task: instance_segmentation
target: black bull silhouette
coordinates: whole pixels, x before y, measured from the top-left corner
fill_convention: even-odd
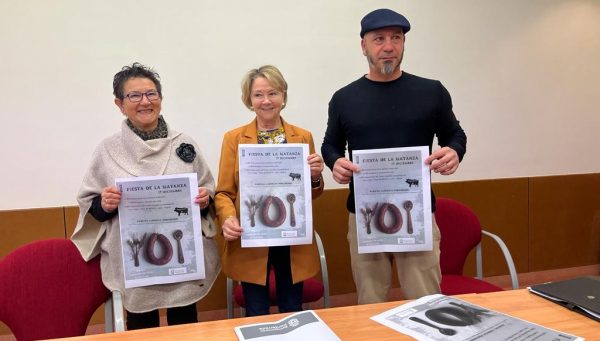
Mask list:
[[[175,207],[174,211],[179,214],[177,215],[180,216],[181,214],[188,215],[188,208],[182,207]]]
[[[414,185],[418,187],[419,183],[419,180],[415,179],[406,179],[406,183],[411,187]]]

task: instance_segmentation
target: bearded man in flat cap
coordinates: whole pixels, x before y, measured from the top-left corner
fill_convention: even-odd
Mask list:
[[[406,35],[411,28],[409,21],[402,15],[389,9],[378,9],[368,14],[362,19],[360,35],[362,51],[368,61],[369,73],[337,91],[330,100],[327,127],[321,151],[326,165],[332,170],[334,180],[341,184],[349,184],[350,192],[347,202],[349,214],[348,232],[353,276],[357,289],[359,305],[386,301],[391,282],[392,262],[396,263],[398,277],[405,299],[414,299],[427,295],[440,293],[441,272],[439,263],[440,251],[440,233],[433,214],[435,210],[435,196],[431,192],[432,224],[432,251],[358,253],[357,239],[356,212],[353,187],[353,173],[361,171],[359,167],[351,161],[352,150],[362,150],[420,146],[429,146],[429,157],[424,161],[431,171],[443,175],[451,175],[456,171],[466,151],[466,136],[453,112],[450,94],[439,81],[419,77],[403,71],[401,67]],[[435,135],[441,148],[431,152]],[[351,159],[345,157],[346,145]]]

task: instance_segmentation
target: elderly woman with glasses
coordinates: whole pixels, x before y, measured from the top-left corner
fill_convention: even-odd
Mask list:
[[[124,306],[127,311],[127,329],[137,329],[159,326],[159,308],[167,308],[167,320],[169,324],[197,323],[196,302],[206,295],[214,282],[220,269],[218,253],[214,240],[203,237],[212,235],[206,215],[214,187],[213,177],[196,143],[188,136],[172,129],[161,116],[162,90],[159,75],[151,69],[137,62],[130,66],[126,66],[114,76],[113,86],[114,102],[124,116],[120,131],[102,141],[95,151],[77,197],[80,210],[80,214],[72,239],[86,261],[100,254],[103,282],[109,290],[122,292]],[[197,173],[198,188],[195,201],[202,211],[203,244],[206,276],[204,280],[126,288],[124,282],[123,257],[131,257],[122,253],[118,208],[122,194],[115,185],[115,178],[176,174]],[[172,257],[169,262],[178,262],[178,257]],[[159,223],[155,229],[162,229]],[[169,242],[176,243],[175,239]]]
[[[224,137],[222,147],[217,191],[215,202],[219,224],[222,228],[223,245],[222,256],[223,270],[227,276],[242,283],[247,316],[264,315],[269,313],[269,286],[268,276],[270,267],[274,268],[279,312],[299,311],[302,307],[303,281],[316,275],[320,269],[315,243],[304,245],[242,248],[240,239],[243,229],[251,227],[240,225],[239,169],[238,156],[238,144],[249,144],[305,143],[309,145],[310,154],[306,161],[309,165],[311,174],[313,199],[319,196],[324,188],[321,174],[323,167],[323,160],[315,151],[313,139],[311,132],[290,124],[281,117],[281,111],[285,106],[287,99],[287,83],[278,69],[273,66],[268,65],[249,71],[242,80],[242,100],[246,107],[255,113],[255,118],[248,124],[227,132]]]

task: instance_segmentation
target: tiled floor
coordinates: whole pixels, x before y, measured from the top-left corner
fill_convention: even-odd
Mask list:
[[[520,288],[524,288],[530,285],[552,281],[562,280],[587,275],[600,275],[600,264],[581,267],[528,273],[523,273],[518,275]],[[337,295],[330,297],[330,305],[333,307],[356,304],[356,294],[346,294],[344,295]],[[216,311],[200,312],[199,317],[200,321],[207,321],[227,318],[226,310],[214,310]],[[496,277],[489,277],[485,280],[504,288],[511,289],[511,282],[509,276],[498,276]],[[402,296],[401,289],[395,288],[390,291],[390,300],[401,300]],[[88,328],[88,334],[94,334],[101,333],[105,330],[103,325],[93,325]],[[0,341],[15,341],[16,339],[11,335],[0,335]],[[322,300],[311,305],[309,309],[318,309],[323,307]],[[240,314],[237,310],[236,316]],[[164,325],[166,321],[161,321]]]

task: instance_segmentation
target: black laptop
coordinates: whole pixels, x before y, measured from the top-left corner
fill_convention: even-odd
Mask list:
[[[593,319],[600,322],[600,277],[594,276],[585,276],[563,281],[551,282],[528,287],[529,291],[548,299],[554,302]]]

